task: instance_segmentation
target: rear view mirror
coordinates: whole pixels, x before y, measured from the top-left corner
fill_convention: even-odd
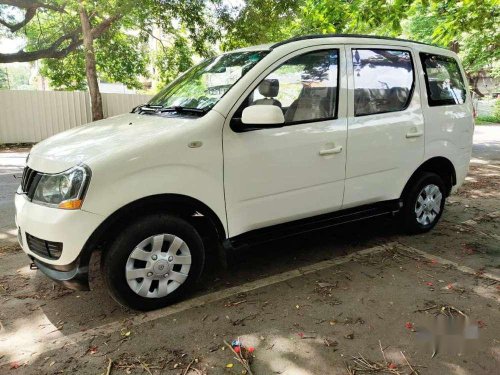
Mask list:
[[[280,107],[273,105],[254,105],[248,107],[243,110],[241,120],[243,124],[248,125],[259,125],[259,127],[263,127],[283,124],[285,121],[283,113]]]

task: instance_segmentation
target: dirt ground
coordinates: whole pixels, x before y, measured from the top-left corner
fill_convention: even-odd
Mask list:
[[[391,218],[365,221],[252,248],[238,254],[227,272],[210,263],[198,291],[181,303],[155,312],[139,313],[121,308],[108,296],[99,277],[93,280],[93,292],[75,292],[59,287],[39,273],[28,269],[27,260],[13,244],[0,248],[0,373],[39,374],[243,374],[244,369],[224,342],[239,339],[245,346],[254,348],[251,370],[253,374],[357,374],[376,373],[399,374],[494,374],[500,363],[500,155],[487,146],[476,148],[467,181],[457,194],[449,197],[442,220],[432,232],[417,236],[402,236]],[[444,323],[449,332],[441,335],[436,322]]]

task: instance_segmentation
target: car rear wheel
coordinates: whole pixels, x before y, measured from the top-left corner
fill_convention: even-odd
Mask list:
[[[411,234],[423,233],[432,229],[438,222],[444,210],[445,198],[445,185],[441,177],[434,173],[424,172],[416,179],[414,184],[407,192],[403,198],[403,205],[402,214],[403,224],[405,231]]]
[[[179,218],[163,214],[149,216],[142,218],[125,228],[112,244],[104,256],[102,265],[105,280],[112,297],[122,305],[139,310],[150,310],[163,307],[177,300],[194,287],[202,272],[205,258],[205,253],[203,243],[195,228],[185,221]]]

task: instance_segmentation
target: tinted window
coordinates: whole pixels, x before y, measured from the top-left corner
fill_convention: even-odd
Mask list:
[[[406,51],[379,49],[353,49],[352,53],[354,76],[354,111],[356,116],[366,115],[404,110],[408,105],[411,98],[414,78],[413,73],[413,67],[410,53]]]
[[[309,53],[292,58],[283,64],[270,74],[262,81],[248,98],[249,105],[274,105],[280,107],[284,113],[285,123],[291,123],[336,118],[336,109],[338,82],[338,50],[323,50]]]
[[[428,98],[428,102],[430,106],[462,104],[465,102],[466,94],[465,85],[458,64],[454,58],[428,54],[420,54],[422,63],[425,73]]]

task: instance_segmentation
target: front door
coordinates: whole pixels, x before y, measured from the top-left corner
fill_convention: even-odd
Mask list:
[[[262,74],[249,89],[242,104],[229,115],[223,131],[225,196],[229,233],[230,237],[258,228],[333,211],[341,208],[343,197],[345,172],[347,124],[346,117],[347,108],[345,70],[345,51],[343,46],[322,46],[322,48],[307,48],[283,58]],[[243,108],[250,105],[277,105],[283,112],[286,121],[283,127],[240,131],[232,125],[241,115]]]

